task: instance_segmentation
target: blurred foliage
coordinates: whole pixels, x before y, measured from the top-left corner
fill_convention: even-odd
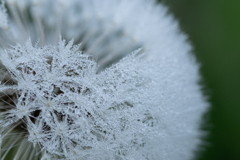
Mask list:
[[[204,126],[210,133],[207,140],[208,144],[203,150],[198,159],[201,160],[240,160],[240,8],[240,1],[234,0],[160,0],[168,6],[170,11],[178,20],[183,31],[189,35],[189,39],[193,45],[195,54],[202,65],[201,70],[204,80],[205,89],[209,98],[211,105],[210,111],[206,117],[208,122]]]

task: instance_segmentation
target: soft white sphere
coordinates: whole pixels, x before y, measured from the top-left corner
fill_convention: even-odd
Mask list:
[[[0,108],[5,111],[0,113],[1,155],[3,159],[12,147],[21,141],[14,158],[19,159],[33,159],[37,157],[44,159],[65,159],[76,160],[81,159],[152,160],[188,160],[192,159],[201,142],[202,133],[200,129],[203,115],[207,109],[208,105],[201,91],[199,71],[199,67],[191,52],[192,48],[184,34],[180,31],[177,23],[172,16],[167,14],[166,7],[151,0],[70,0],[66,1],[60,0],[45,1],[47,0],[27,0],[21,1],[7,0],[8,12],[3,3],[0,7],[0,60],[6,71],[2,71],[0,91],[3,95],[8,95],[3,100],[6,104]],[[11,139],[11,134],[17,132],[16,137]],[[7,98],[12,102],[6,102]]]

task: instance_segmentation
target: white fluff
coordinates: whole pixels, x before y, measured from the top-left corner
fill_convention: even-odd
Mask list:
[[[66,159],[73,160],[84,159],[149,160],[190,160],[201,143],[200,139],[202,135],[200,128],[202,117],[208,106],[199,86],[199,68],[194,57],[190,53],[192,48],[186,41],[186,37],[179,29],[172,16],[167,15],[166,7],[151,0],[64,0],[26,0],[22,1],[12,0],[6,0],[9,10],[5,10],[4,3],[0,8],[0,25],[0,59],[3,65],[7,70],[1,78],[0,92],[11,97],[12,103],[0,108],[6,110],[0,113],[0,129],[2,144],[1,154],[3,159],[9,153],[9,149],[18,142],[9,137],[12,132],[18,132],[17,136],[21,141],[19,149],[15,155],[15,159],[33,159],[37,157],[44,159]],[[20,125],[24,125],[24,129],[14,129]],[[8,25],[8,30],[4,29]]]

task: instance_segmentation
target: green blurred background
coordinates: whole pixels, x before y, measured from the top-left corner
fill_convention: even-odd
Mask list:
[[[210,112],[205,117],[208,123],[204,125],[204,128],[210,132],[209,136],[207,139],[208,144],[199,156],[198,160],[240,160],[240,0],[160,0],[168,6],[170,11],[178,20],[183,31],[189,35],[189,39],[193,45],[195,54],[202,65],[201,72],[204,78],[205,91],[209,97],[209,99],[211,106]]]

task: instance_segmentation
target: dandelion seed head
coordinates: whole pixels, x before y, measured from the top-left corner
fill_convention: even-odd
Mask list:
[[[191,159],[201,140],[202,133],[199,129],[202,115],[208,106],[201,92],[201,88],[198,84],[199,79],[198,68],[194,58],[190,55],[191,47],[186,41],[186,36],[179,31],[177,24],[171,16],[167,15],[167,9],[154,1],[136,0],[130,2],[126,0],[118,1],[107,0],[103,1],[91,0],[71,0],[67,1],[59,0],[48,1],[44,0],[26,0],[22,1],[6,0],[7,10],[5,9],[4,0],[0,8],[0,21],[10,25],[6,31],[0,24],[0,57],[1,63],[4,67],[0,90],[5,106],[1,107],[0,120],[0,134],[6,144],[10,148],[18,142],[6,143],[8,135],[13,132],[19,133],[17,138],[21,140],[20,146],[16,150],[15,159],[31,159],[35,158],[48,159],[117,159],[167,159],[171,160],[182,159]],[[2,150],[1,154],[6,156],[10,150]],[[27,146],[31,149],[24,150]]]

